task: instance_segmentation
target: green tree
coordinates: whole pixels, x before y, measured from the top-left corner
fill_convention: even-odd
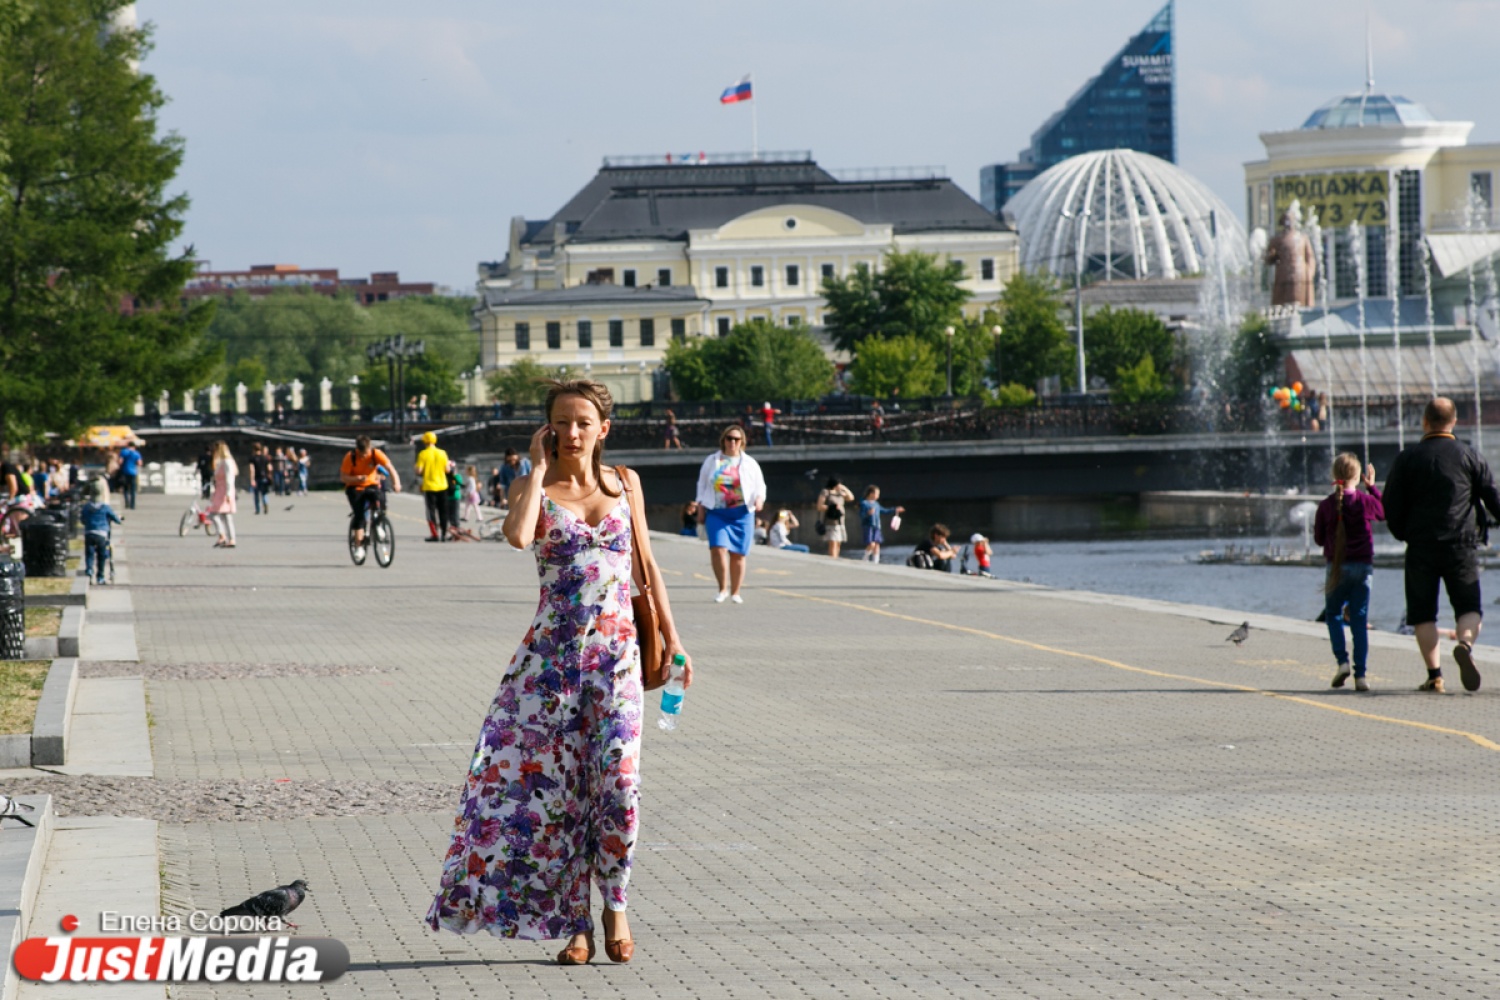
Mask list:
[[[487,383],[491,399],[517,406],[538,405],[542,403],[548,390],[540,380],[548,378],[566,380],[573,376],[568,366],[544,366],[532,356],[521,356],[506,367],[498,369],[489,376]]]
[[[1282,351],[1272,337],[1268,320],[1258,313],[1251,313],[1244,318],[1229,347],[1220,366],[1217,379],[1222,392],[1231,398],[1247,403],[1257,400],[1274,381],[1282,360]]]
[[[1155,314],[1132,308],[1117,309],[1105,306],[1087,315],[1084,322],[1085,354],[1090,375],[1100,375],[1113,387],[1117,387],[1124,371],[1138,369],[1143,358],[1151,358],[1156,381],[1165,387],[1164,376],[1169,376],[1175,366],[1176,345],[1172,334]]]
[[[257,298],[238,294],[222,304],[208,330],[208,340],[222,347],[228,368],[250,358],[260,363],[271,380],[285,383],[295,378],[311,385],[326,377],[341,385],[356,373],[363,379],[370,364],[365,351],[371,343],[400,333],[408,340],[422,340],[432,357],[427,369],[440,362],[447,367],[450,380],[478,362],[478,342],[466,319],[473,300],[421,297],[363,306],[348,294],[331,297],[308,291],[287,289]]]
[[[456,379],[454,365],[442,352],[428,347],[424,354],[407,360],[402,378],[406,397],[426,395],[430,404],[447,405],[462,402],[463,391]],[[382,360],[371,364],[360,376],[361,401],[378,408],[389,406],[390,396],[389,389],[390,365]],[[397,405],[404,405],[405,399],[397,400]]]
[[[170,249],[182,230],[187,197],[167,193],[183,157],[180,138],[157,136],[157,115],[165,100],[152,78],[133,69],[149,48],[146,31],[110,29],[110,20],[127,0],[25,0],[3,4],[5,40],[0,46],[0,251],[0,432],[14,440],[51,430],[65,432],[121,412],[136,396],[195,387],[216,360],[200,339],[215,307],[207,302],[181,307],[182,287],[195,271],[191,249],[175,256]]]
[[[1113,386],[1112,400],[1126,404],[1168,401],[1174,394],[1174,390],[1164,383],[1156,369],[1153,357],[1150,353],[1142,355],[1136,364],[1117,368]]]
[[[886,256],[878,274],[861,264],[846,278],[829,277],[823,281],[823,295],[828,306],[824,324],[838,348],[855,353],[861,341],[873,334],[890,337],[913,335],[941,348],[946,327],[963,323],[962,307],[971,294],[958,284],[965,278],[961,262],[939,263],[937,256],[916,251],[893,251]]]
[[[840,350],[853,352],[862,339],[878,332],[881,328],[882,316],[875,274],[867,263],[858,263],[846,278],[828,277],[823,280],[822,294],[827,304],[825,316],[825,329]]]
[[[849,370],[851,387],[856,393],[884,398],[898,391],[906,399],[941,394],[945,387],[945,373],[939,367],[943,362],[935,348],[923,338],[908,334],[897,337],[875,337],[865,339]]]
[[[986,406],[1010,407],[1020,407],[1036,405],[1037,395],[1032,389],[1017,383],[1008,383],[1001,386],[991,394],[986,397]]]
[[[1050,277],[1019,272],[1007,284],[999,301],[1002,331],[1000,350],[1004,381],[1034,386],[1038,380],[1051,375],[1062,375],[1064,384],[1071,385],[1075,380],[1075,349],[1059,316],[1063,305],[1057,286]]]
[[[745,400],[782,398],[809,399],[823,395],[833,386],[834,366],[803,329],[779,327],[765,320],[755,320],[735,326],[726,338],[709,337],[669,344],[664,361],[678,395],[685,400]]]

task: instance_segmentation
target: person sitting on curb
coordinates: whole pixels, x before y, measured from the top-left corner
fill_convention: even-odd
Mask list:
[[[926,539],[919,543],[908,561],[908,565],[932,569],[942,572],[952,572],[954,562],[958,554],[948,543],[950,532],[946,526],[940,523],[932,526]]]
[[[790,540],[789,532],[799,527],[800,523],[792,512],[786,509],[781,509],[778,513],[776,521],[770,526],[768,534],[768,543],[770,547],[786,551],[809,553],[811,548],[805,544],[795,543]]]

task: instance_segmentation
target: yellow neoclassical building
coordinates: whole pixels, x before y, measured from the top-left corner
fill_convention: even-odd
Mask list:
[[[1500,174],[1500,144],[1468,145],[1474,122],[1438,120],[1424,105],[1400,96],[1377,92],[1371,80],[1363,91],[1339,97],[1319,106],[1299,128],[1261,133],[1267,157],[1244,165],[1249,226],[1274,233],[1283,212],[1296,200],[1304,214],[1315,211],[1326,242],[1321,259],[1328,261],[1331,295],[1336,301],[1355,298],[1358,275],[1351,253],[1350,224],[1358,222],[1364,231],[1365,294],[1373,298],[1424,295],[1423,257],[1430,252],[1436,279],[1450,278],[1500,248],[1493,235],[1500,229],[1495,203],[1495,180]]]
[[[520,356],[580,368],[611,385],[623,400],[650,399],[663,384],[655,372],[669,339],[726,335],[736,323],[759,318],[820,336],[825,305],[819,290],[825,277],[846,275],[862,263],[878,269],[887,252],[918,250],[962,263],[974,312],[993,302],[1017,267],[1017,235],[939,172],[892,172],[836,178],[804,154],[764,154],[757,159],[705,156],[687,163],[615,157],[552,218],[541,221],[513,220],[508,253],[503,262],[480,264],[477,317],[484,368],[503,367]]]

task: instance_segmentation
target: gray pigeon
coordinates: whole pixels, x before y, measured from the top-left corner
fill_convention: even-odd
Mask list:
[[[21,815],[21,811],[34,812],[36,807],[7,796],[0,795],[0,822],[7,818],[15,818],[27,827],[35,827],[33,823]]]
[[[1247,621],[1237,628],[1227,637],[1226,641],[1233,641],[1237,647],[1248,637],[1250,628]]]
[[[220,916],[280,917],[291,928],[296,929],[297,925],[284,918],[303,902],[310,889],[304,880],[298,879],[287,885],[263,892],[221,912]]]

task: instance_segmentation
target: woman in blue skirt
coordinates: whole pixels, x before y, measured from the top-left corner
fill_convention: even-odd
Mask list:
[[[754,517],[763,507],[766,497],[765,481],[758,463],[745,453],[746,439],[742,427],[735,423],[721,433],[718,451],[704,460],[698,480],[697,500],[710,545],[711,560],[718,587],[715,603],[744,603],[740,592],[745,573],[745,560],[754,541]]]

